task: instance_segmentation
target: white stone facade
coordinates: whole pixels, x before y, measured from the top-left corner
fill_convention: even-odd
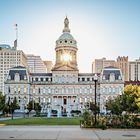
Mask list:
[[[124,82],[122,76],[121,70],[119,68],[111,67],[107,67],[103,69],[100,76],[100,109],[102,113],[106,113],[106,109],[105,104],[106,106],[106,102],[109,98],[113,98],[112,99],[117,96],[122,94],[124,87]]]

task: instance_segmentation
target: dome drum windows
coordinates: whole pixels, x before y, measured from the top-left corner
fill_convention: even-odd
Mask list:
[[[71,44],[76,44],[76,42],[72,40],[61,40],[56,43],[61,44],[65,43],[64,44],[66,43]]]

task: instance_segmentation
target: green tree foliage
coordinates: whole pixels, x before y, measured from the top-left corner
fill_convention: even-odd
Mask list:
[[[5,107],[5,95],[4,97],[0,91],[0,111],[4,112],[3,111]]]
[[[32,109],[33,111],[34,109],[34,101],[32,100],[33,101],[29,101],[28,105],[27,103],[27,108],[29,111],[30,113]]]
[[[114,114],[118,114],[116,115],[123,113],[121,112],[126,111],[130,113],[136,113],[140,111],[140,87],[135,85],[134,86],[132,85],[127,85],[126,87],[125,85],[124,91],[122,95],[118,96],[117,97],[113,99],[109,99],[106,104],[107,110],[112,110],[110,111]]]
[[[138,111],[140,111],[140,86],[134,85],[129,85],[125,86],[124,90],[124,94],[126,94],[127,98],[131,100],[128,100],[127,104],[131,104],[131,110],[135,109],[133,110]]]
[[[8,103],[12,116],[12,120],[13,118],[13,116],[14,110],[19,109],[19,105],[18,105],[16,97],[14,97],[13,101],[8,101]]]
[[[39,115],[41,110],[41,107],[39,103],[35,103],[35,110],[37,115]]]
[[[37,103],[33,100],[31,101],[27,104],[27,108],[29,111],[30,114],[31,110],[35,110],[38,114],[41,110],[41,107],[39,103]]]
[[[85,106],[88,110],[91,110],[94,115],[96,110],[96,114],[97,113],[100,111],[98,105],[97,107],[97,103],[95,107],[95,104],[92,102],[87,102]]]
[[[106,109],[108,110],[112,110],[110,111],[114,114],[118,114],[117,115],[121,114],[122,110],[121,111],[120,101],[120,97],[119,96],[114,99],[109,98],[109,99],[106,104]]]
[[[2,111],[2,114],[6,114],[9,113],[9,107],[7,102],[6,104],[6,96],[2,95],[1,91],[0,93],[0,111]]]

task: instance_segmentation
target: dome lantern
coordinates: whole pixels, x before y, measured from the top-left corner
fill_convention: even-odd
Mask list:
[[[70,33],[69,25],[69,21],[67,17],[67,15],[64,21],[64,25],[63,34],[65,32],[69,32]]]

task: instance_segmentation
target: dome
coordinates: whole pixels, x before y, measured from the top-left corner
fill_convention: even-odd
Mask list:
[[[70,33],[66,32],[64,32],[58,39],[56,42],[56,47],[61,47],[66,46],[73,47],[77,47],[77,42],[76,41]]]
[[[73,47],[77,47],[77,43],[73,36],[70,34],[69,23],[69,21],[67,17],[66,17],[64,21],[64,27],[62,35],[60,36],[56,42],[56,47],[62,47],[66,46]]]
[[[70,40],[74,40],[73,36],[69,33],[68,32],[64,32],[59,38],[58,40],[63,40],[67,39]]]

